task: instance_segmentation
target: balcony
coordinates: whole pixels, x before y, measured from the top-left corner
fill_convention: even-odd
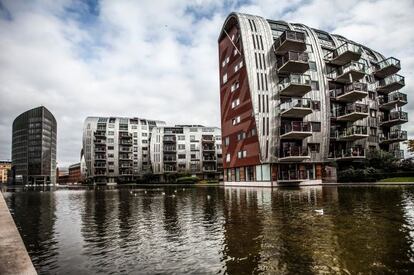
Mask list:
[[[283,139],[299,139],[299,140],[303,139],[312,135],[312,130],[311,123],[309,122],[294,121],[289,123],[283,123],[282,121],[281,134],[280,138]]]
[[[276,54],[282,54],[290,50],[291,51],[302,52],[306,50],[305,37],[306,39],[305,33],[303,32],[288,30],[287,30],[281,34],[276,40],[274,44],[274,47]]]
[[[175,143],[176,141],[176,137],[174,136],[164,136],[163,138],[163,142],[166,143]]]
[[[123,132],[119,132],[119,138],[122,139],[132,139],[132,135],[129,133],[125,131],[121,131]]]
[[[203,146],[202,149],[204,152],[215,152],[215,147],[213,146]]]
[[[362,51],[361,47],[357,45],[350,43],[344,43],[333,51],[325,56],[325,58],[326,62],[331,64],[338,65],[344,65],[352,61],[357,61],[360,59]]]
[[[329,77],[333,79],[334,81],[342,83],[351,83],[357,81],[361,79],[365,76],[366,72],[365,69],[365,64],[353,61],[341,67],[337,70],[329,74]]]
[[[378,107],[384,110],[391,110],[395,108],[401,107],[407,104],[407,95],[403,93],[399,92],[396,92],[380,98],[379,99],[379,104],[381,105]]]
[[[309,75],[296,74],[292,74],[280,81],[278,85],[279,93],[282,96],[286,96],[301,97],[303,96],[310,91],[311,91],[311,80]]]
[[[203,162],[215,162],[218,160],[214,157],[203,157]]]
[[[299,73],[303,73],[309,69],[309,65],[308,61],[309,59],[308,54],[303,52],[303,53],[289,51],[285,54],[277,57],[277,72],[280,74]]]
[[[164,146],[163,149],[164,152],[176,152],[176,146]]]
[[[132,146],[132,140],[120,140],[119,144],[125,146]]]
[[[399,130],[395,130],[397,131],[392,131],[387,134],[382,134],[379,136],[379,140],[381,144],[388,144],[402,142],[407,140],[407,131]]]
[[[106,138],[106,131],[95,131],[94,134],[95,137],[99,137]]]
[[[335,158],[336,160],[351,161],[358,160],[362,160],[366,158],[365,154],[365,150],[361,148],[357,147],[352,147],[354,148],[351,148],[344,150],[335,153]]]
[[[292,98],[290,101],[281,103],[280,106],[281,117],[290,118],[302,118],[307,115],[311,113],[312,113],[312,100],[308,98]]]
[[[131,159],[132,155],[130,154],[119,154],[119,160],[133,160]]]
[[[396,73],[401,69],[400,60],[397,59],[393,57],[391,57],[382,61],[375,65],[374,64],[374,69],[373,73],[375,77],[380,78],[384,78],[388,76],[392,75]]]
[[[343,89],[334,90],[336,91],[335,98],[338,101],[351,103],[364,98],[368,95],[368,85],[364,83],[356,82],[354,82],[348,85],[346,85]]]
[[[308,159],[310,159],[309,151],[306,149],[302,148],[302,146],[290,146],[290,147],[282,149],[279,159],[280,162],[299,162]]]
[[[337,121],[343,121],[352,122],[368,117],[368,105],[357,103],[353,103],[355,104],[350,104],[344,107],[346,108],[339,110],[339,111],[336,118]]]
[[[203,135],[202,138],[202,143],[214,143],[215,141],[214,136],[212,135]]]
[[[368,136],[368,134],[367,127],[363,126],[354,126],[347,128],[339,133],[338,131],[338,139],[344,141],[353,141],[365,138],[369,137]]]
[[[177,161],[176,157],[167,157],[165,155],[163,159],[164,163],[173,163],[177,162]]]
[[[388,118],[381,118],[380,125],[380,126],[385,127],[390,127],[408,122],[408,116],[407,112],[399,111],[393,111],[389,113]]]
[[[402,88],[405,86],[405,79],[402,75],[395,74],[380,80],[377,85],[377,92],[380,93],[387,94]]]
[[[102,153],[106,152],[106,147],[95,147],[95,150],[93,151],[100,153],[98,152],[102,152]]]

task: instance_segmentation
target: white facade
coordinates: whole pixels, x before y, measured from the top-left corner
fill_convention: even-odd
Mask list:
[[[142,176],[143,174],[151,172],[149,151],[151,130],[156,126],[165,125],[164,121],[156,121],[137,118],[103,117],[89,117],[85,120],[83,134],[83,149],[86,166],[86,178],[92,179],[96,183],[109,183],[122,181],[131,182]]]
[[[194,175],[202,174],[207,178],[209,174],[217,176],[222,173],[221,129],[216,127],[206,127],[198,125],[179,125],[171,127],[164,126],[158,127],[152,129],[150,152],[152,168],[154,174],[180,173],[186,173]]]

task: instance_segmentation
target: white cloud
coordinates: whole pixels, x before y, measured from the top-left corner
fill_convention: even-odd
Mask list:
[[[14,118],[23,111],[42,104],[49,108],[55,115],[58,121],[58,159],[61,165],[68,165],[79,160],[83,121],[86,116],[95,115],[134,116],[165,120],[171,123],[195,123],[220,126],[217,37],[227,14],[234,10],[260,15],[273,19],[281,19],[308,24],[313,27],[325,29],[366,44],[387,55],[392,55],[401,58],[407,83],[406,92],[412,88],[414,63],[413,54],[414,25],[412,17],[413,1],[283,1],[261,0],[244,3],[214,0],[202,1],[167,0],[163,1],[100,1],[97,14],[87,15],[91,8],[83,2],[42,0],[29,2],[11,1],[2,1],[3,10],[0,15],[0,159],[10,158],[11,124]],[[410,123],[406,126],[411,137],[414,136],[414,124]],[[11,21],[4,19],[5,8],[11,16]],[[409,110],[414,109],[414,101],[407,106]]]

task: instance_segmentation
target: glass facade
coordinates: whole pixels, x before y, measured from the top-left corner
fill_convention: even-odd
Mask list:
[[[12,164],[15,184],[56,184],[56,143],[57,125],[56,120],[51,112],[42,106],[28,111],[18,116],[13,122],[12,139]]]

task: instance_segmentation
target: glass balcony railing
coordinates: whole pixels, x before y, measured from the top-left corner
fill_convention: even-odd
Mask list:
[[[384,143],[391,142],[398,142],[407,140],[407,131],[401,130],[394,130],[396,131],[392,131],[386,134],[382,133],[379,136],[380,143],[381,142],[386,142]]]
[[[292,52],[290,51],[281,56],[278,56],[277,61],[277,67],[280,68],[284,66],[287,62],[305,62],[305,63],[309,61],[309,55],[306,53]]]
[[[363,148],[357,147],[353,147],[344,150],[338,151],[334,153],[334,157],[338,159],[350,159],[354,158],[357,159],[361,158],[365,158],[365,151]]]
[[[292,98],[291,101],[281,103],[280,107],[280,111],[282,112],[295,108],[307,108],[311,109],[312,107],[312,100],[308,98]]]
[[[276,52],[282,52],[288,50],[292,50],[294,49],[299,51],[303,51],[307,48],[305,42],[306,36],[304,32],[294,31],[290,30],[286,30],[277,38],[274,44],[274,49],[275,47]]]
[[[383,69],[387,67],[392,66],[400,67],[400,60],[393,57],[390,57],[380,62],[374,66],[376,71]]]
[[[392,75],[380,80],[377,85],[377,91],[380,92],[388,93],[399,89],[405,86],[405,78],[402,76],[397,74],[393,74],[395,75]]]
[[[373,66],[373,72],[375,76],[383,78],[395,73],[399,71],[401,67],[400,62],[401,61],[393,57],[390,57],[378,63]]]
[[[278,87],[281,95],[288,96],[296,96],[300,97],[302,96],[311,90],[311,79],[309,75],[299,74],[290,74],[289,76],[284,78],[279,82]]]
[[[369,115],[368,114],[368,105],[359,103],[355,103],[353,104],[349,104],[347,105],[343,108],[337,110],[337,114],[336,116],[337,118],[340,117],[355,113],[360,113]]]
[[[388,117],[382,118],[381,119],[381,125],[384,126],[391,126],[406,122],[408,121],[408,114],[407,112],[399,111],[393,111],[389,113]]]
[[[391,94],[390,94],[387,96],[383,96],[378,98],[378,100],[379,104],[384,105],[388,104],[393,106],[392,104],[398,101],[405,102],[407,102],[407,95],[403,93],[399,92],[395,92]],[[401,106],[400,104],[399,106]]]
[[[281,130],[282,130],[281,135],[286,134],[292,132],[311,132],[312,130],[312,124],[309,122],[295,121],[293,121],[289,123],[284,123]]]
[[[326,60],[330,61],[339,65],[342,65],[354,60],[354,61],[359,59],[362,52],[362,48],[359,46],[352,43],[344,43],[333,51],[327,54],[325,57]]]
[[[366,73],[366,69],[365,64],[359,62],[353,61],[350,62],[340,67],[332,72],[328,74],[328,77],[332,78],[339,82],[351,82],[360,80]]]
[[[349,127],[347,128],[342,131],[339,132],[338,137],[341,138],[345,138],[355,136],[363,136],[368,135],[368,131],[366,126],[357,126],[353,125],[355,126]]]

